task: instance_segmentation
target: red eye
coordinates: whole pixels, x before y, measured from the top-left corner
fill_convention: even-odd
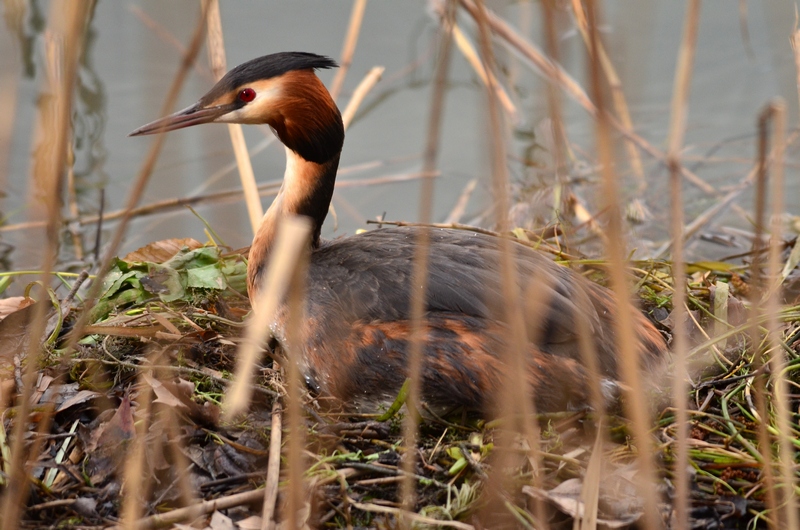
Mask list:
[[[256,91],[251,88],[243,88],[238,94],[238,99],[243,102],[248,103],[254,100],[256,96]]]

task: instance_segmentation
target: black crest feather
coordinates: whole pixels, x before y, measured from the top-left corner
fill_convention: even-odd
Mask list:
[[[201,103],[208,103],[237,88],[251,82],[276,77],[295,70],[316,69],[325,69],[338,67],[337,63],[329,57],[306,52],[280,52],[253,59],[239,65],[227,72],[213,88],[201,98]]]

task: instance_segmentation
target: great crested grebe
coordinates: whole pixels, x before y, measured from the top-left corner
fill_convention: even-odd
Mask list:
[[[314,70],[337,67],[331,58],[303,52],[283,52],[254,59],[232,69],[194,105],[137,129],[130,136],[151,134],[206,123],[269,124],[286,148],[287,163],[282,187],[260,223],[249,254],[248,291],[252,299],[266,265],[281,214],[307,215],[313,223],[306,307],[307,320],[302,330],[302,364],[308,385],[319,394],[339,399],[346,409],[368,412],[393,401],[405,379],[410,330],[410,282],[417,228],[389,227],[331,241],[320,240],[320,232],[330,204],[345,133],[339,110]],[[510,334],[505,324],[493,316],[503,304],[500,282],[500,247],[497,238],[461,230],[437,229],[430,232],[429,283],[426,294],[426,333],[421,387],[423,401],[438,408],[461,406],[486,413],[503,380],[502,353]],[[611,293],[524,245],[514,245],[514,256],[529,342],[527,379],[540,412],[587,405],[589,397],[588,375],[582,366],[577,329],[579,310],[591,332],[602,377],[614,379],[617,371],[613,318],[615,306]],[[658,365],[666,352],[665,342],[653,325],[638,311],[633,319],[644,369]],[[277,341],[285,340],[285,319],[280,317],[272,324]],[[531,307],[533,298],[544,304],[544,311]]]

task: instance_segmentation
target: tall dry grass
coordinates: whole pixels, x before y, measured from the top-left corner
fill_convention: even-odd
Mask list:
[[[691,301],[684,242],[755,183],[755,245],[751,267],[750,374],[757,413],[758,446],[766,508],[764,517],[772,528],[797,528],[796,421],[793,415],[789,364],[781,324],[786,318],[781,300],[784,174],[783,156],[796,134],[786,137],[786,109],[780,101],[769,105],[759,119],[759,155],[752,171],[727,193],[711,188],[684,165],[682,158],[699,25],[699,0],[687,0],[683,42],[678,54],[666,152],[638,135],[624,96],[624,87],[599,30],[603,20],[600,2],[573,2],[569,8],[586,47],[589,85],[585,88],[559,65],[559,45],[552,21],[559,3],[549,0],[541,3],[545,52],[537,48],[479,0],[451,0],[434,5],[440,18],[420,183],[419,223],[431,224],[435,174],[437,170],[449,67],[456,47],[468,60],[485,89],[487,153],[491,161],[492,200],[497,232],[511,232],[508,164],[509,124],[517,112],[496,59],[500,47],[513,48],[524,67],[535,71],[547,81],[556,176],[566,210],[569,139],[562,114],[562,97],[576,101],[594,119],[596,150],[605,202],[600,209],[608,277],[615,296],[626,424],[634,450],[627,455],[637,465],[645,528],[691,527],[693,447],[689,429],[699,413],[689,399],[696,377],[687,366],[692,355],[686,326]],[[637,182],[644,183],[647,157],[667,165],[670,181],[670,240],[660,251],[669,252],[671,278],[658,280],[668,285],[673,312],[672,430],[676,445],[670,466],[657,466],[657,458],[668,452],[658,441],[648,395],[641,377],[632,326],[632,286],[618,168],[627,164]],[[268,463],[263,479],[266,488],[217,502],[202,501],[186,479],[179,483],[185,507],[163,515],[147,515],[145,509],[150,478],[146,473],[145,444],[154,397],[148,390],[137,394],[140,422],[124,466],[125,488],[142,493],[122,498],[120,524],[125,528],[144,528],[190,520],[215,510],[257,501],[262,508],[262,528],[273,528],[281,522],[298,529],[309,520],[309,497],[320,484],[309,477],[313,459],[298,360],[290,348],[282,362],[286,376],[284,400],[274,399]],[[523,378],[527,345],[512,255],[514,242],[503,236],[502,286],[508,304],[497,317],[512,331],[503,360],[509,368],[503,394],[494,398],[500,427],[493,433],[496,444],[493,465],[481,482],[487,503],[474,509],[474,521],[488,529],[505,523],[547,529],[551,509],[538,497],[526,518],[512,511],[517,477],[506,474],[522,451],[530,469],[529,484],[544,489],[546,461],[541,424]],[[53,125],[42,132],[41,142],[52,147],[35,160],[33,178],[46,202],[42,212],[48,240],[40,282],[46,286],[56,265],[65,169],[69,165],[71,100],[90,4],[54,2],[48,20],[53,24],[49,105],[41,109]],[[296,332],[303,324],[307,226],[285,219],[261,299],[253,300],[253,312],[238,356],[234,384],[225,401],[225,421],[232,422],[251,405],[254,375],[272,316],[286,296],[291,316],[289,329]],[[418,448],[425,443],[420,428],[420,386],[429,250],[429,231],[421,229],[413,271],[412,326],[408,397],[399,444],[403,452],[396,506],[355,501],[343,492],[343,503],[354,510],[391,516],[402,526],[445,524],[470,528],[466,523],[437,521],[419,512]],[[591,379],[594,409],[598,417],[592,440],[581,449],[588,453],[580,499],[586,509],[575,528],[596,528],[607,453],[613,437],[601,395],[588,325],[579,319],[580,344]],[[27,422],[14,419],[5,464],[8,470],[2,501],[2,529],[19,527],[27,504],[29,475],[41,443],[25,444]],[[182,83],[195,64],[206,33],[212,71],[217,79],[226,68],[218,2],[203,1],[200,16],[162,109],[162,116],[173,108]],[[157,136],[132,186],[124,209],[104,216],[120,218],[96,274],[103,276],[118,251],[131,218],[182,203],[174,200],[137,209],[165,137]],[[32,339],[17,387],[16,418],[29,418],[48,306],[40,303],[28,329]],[[261,205],[240,128],[231,125],[231,135],[252,227],[261,220]],[[367,2],[355,0],[332,93],[339,96],[355,52]],[[713,206],[687,224],[682,187],[687,181],[715,198]],[[94,281],[65,346],[65,356],[75,349],[102,283]],[[344,113],[347,125],[384,70],[377,67],[365,77]],[[668,474],[674,485],[671,512],[665,520],[658,488]],[[164,362],[163,351],[154,345],[148,352],[151,366]],[[334,479],[344,483],[356,473],[338,471]],[[545,310],[545,300],[526,300],[525,304]],[[478,54],[467,37],[473,27]],[[49,421],[39,422],[40,435],[49,429]]]

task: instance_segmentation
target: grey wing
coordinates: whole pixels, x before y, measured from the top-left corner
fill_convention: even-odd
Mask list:
[[[350,322],[406,320],[410,318],[411,281],[417,230],[408,226],[381,229],[327,243],[313,254],[309,275],[309,287],[314,290],[315,308],[310,309],[323,319],[335,318]],[[587,328],[597,339],[606,342],[611,339],[602,335],[609,325],[602,322],[606,293],[574,272],[558,265],[538,252],[521,245],[514,245],[518,292],[530,338],[545,351],[557,352],[562,346],[573,349],[577,334],[576,318],[585,318]],[[458,313],[474,317],[496,319],[509,304],[502,295],[498,238],[470,232],[453,230],[431,230],[428,286],[426,292],[426,308],[428,312]],[[582,297],[590,306],[579,311],[580,301]]]

